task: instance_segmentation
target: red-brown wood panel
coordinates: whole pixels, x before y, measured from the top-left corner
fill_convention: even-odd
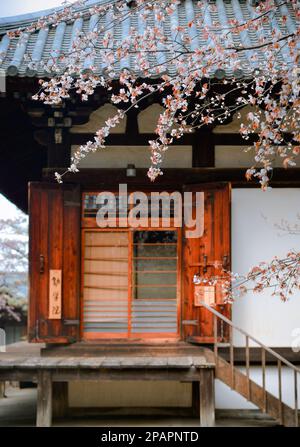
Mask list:
[[[75,186],[64,191],[64,213],[63,262],[63,305],[64,327],[64,334],[74,339],[78,339],[80,334],[80,305],[81,251],[81,194],[79,186]],[[77,323],[72,325],[72,322]]]
[[[194,299],[195,287],[193,283],[193,278],[196,273],[202,278],[221,277],[226,277],[222,268],[222,264],[226,269],[230,269],[231,233],[230,217],[231,199],[231,192],[229,183],[218,183],[220,184],[189,185],[184,188],[185,191],[196,192],[204,192],[204,232],[202,236],[197,238],[188,238],[184,237],[183,242],[183,317],[182,326],[184,338],[199,342],[208,343],[213,342],[213,318],[211,313],[203,307],[194,305]],[[221,280],[218,285],[215,289],[215,293],[216,309],[230,318],[231,314],[231,310],[230,305],[224,303],[224,298],[221,292]],[[219,328],[218,334],[222,334],[224,342],[228,338],[227,328]],[[205,262],[207,265],[205,269]]]
[[[29,291],[29,305],[28,334],[30,342],[66,343],[78,340],[79,326],[80,271],[80,191],[77,186],[69,185],[61,185],[42,183],[30,183],[29,188],[29,278],[30,282]],[[62,270],[62,313],[60,319],[49,319],[49,270]]]

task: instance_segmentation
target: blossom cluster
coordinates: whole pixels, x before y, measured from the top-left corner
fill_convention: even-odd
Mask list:
[[[223,273],[208,277],[201,277],[201,275],[195,275],[193,279],[194,284],[200,284],[218,286],[222,294],[222,300],[225,302],[233,302],[235,299],[244,295],[249,291],[256,293],[260,293],[267,289],[272,290],[272,296],[277,296],[283,301],[287,301],[295,292],[300,290],[300,253],[295,251],[289,251],[285,257],[281,258],[275,256],[268,262],[264,261],[251,268],[247,274],[243,275],[223,270]]]

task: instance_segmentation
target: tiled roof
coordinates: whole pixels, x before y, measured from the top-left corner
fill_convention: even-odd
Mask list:
[[[47,61],[52,53],[67,52],[78,32],[83,31],[93,30],[96,24],[100,26],[109,23],[109,17],[103,17],[99,20],[98,15],[89,15],[89,7],[98,3],[107,2],[107,0],[90,0],[82,10],[83,15],[72,22],[62,22],[57,27],[53,27],[48,30],[43,29],[25,36],[19,44],[17,39],[10,39],[5,35],[6,31],[29,25],[40,17],[55,11],[50,10],[8,18],[0,18],[0,35],[2,39],[0,45],[0,68],[5,70],[8,76],[45,76],[45,70],[37,65],[40,60]],[[187,24],[195,18],[200,11],[200,7],[197,1],[189,0],[182,0],[181,4],[177,6],[175,11],[163,24],[165,34],[171,37],[173,27],[179,25],[184,27],[191,38],[191,47],[199,48],[208,44],[201,30],[193,26],[188,28]],[[225,27],[230,19],[236,19],[241,23],[253,17],[254,9],[251,5],[251,0],[209,0],[217,6],[214,13],[205,8],[204,21],[208,26],[216,20]],[[283,5],[277,11],[272,20],[272,27],[280,29],[285,36],[296,31],[296,20],[291,6]],[[126,37],[130,26],[136,27],[141,33],[145,25],[135,14],[131,14],[129,19],[125,20],[113,27],[114,38],[120,41]],[[263,36],[254,31],[244,31],[237,35],[232,35],[232,41],[236,46],[241,45],[251,46],[256,45],[261,37],[267,37],[270,29],[267,24]],[[241,53],[241,73],[246,76],[250,75],[255,67],[251,58],[251,51]],[[101,57],[98,53],[92,60],[88,55],[83,63],[83,68],[89,68],[90,64],[96,67],[96,73],[100,75],[105,67],[105,63],[101,61]],[[134,58],[130,56],[122,61],[116,69],[129,68],[136,71]],[[37,66],[36,70],[29,68],[28,63],[23,59],[26,53],[30,54]],[[287,63],[289,57],[287,48],[283,47],[278,59]],[[232,76],[232,72],[223,73],[215,68],[209,75],[219,77]],[[156,63],[164,62],[165,53],[158,53]],[[166,70],[172,74],[174,68],[171,64],[167,64]],[[287,17],[285,26],[280,19],[283,14]],[[265,57],[262,50],[259,55],[260,61]]]

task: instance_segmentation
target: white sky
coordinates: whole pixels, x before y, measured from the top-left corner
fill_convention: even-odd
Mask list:
[[[12,219],[16,216],[17,210],[18,210],[16,206],[10,202],[3,196],[0,193],[0,219]]]
[[[13,15],[24,14],[29,12],[33,12],[45,9],[56,7],[61,5],[63,0],[0,0],[0,17],[15,16]]]

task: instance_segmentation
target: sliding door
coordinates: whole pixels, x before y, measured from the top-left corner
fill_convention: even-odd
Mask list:
[[[84,240],[83,283],[83,330],[85,338],[93,339],[106,335],[124,337],[128,337],[128,274],[129,270],[128,261],[129,246],[128,241],[128,232],[116,231],[84,231]]]
[[[144,229],[146,230],[126,230],[122,231],[100,230],[84,230],[83,235],[83,335],[84,339],[115,338],[174,337],[178,336],[179,301],[179,278],[178,274],[180,257],[178,231],[174,230]]]

